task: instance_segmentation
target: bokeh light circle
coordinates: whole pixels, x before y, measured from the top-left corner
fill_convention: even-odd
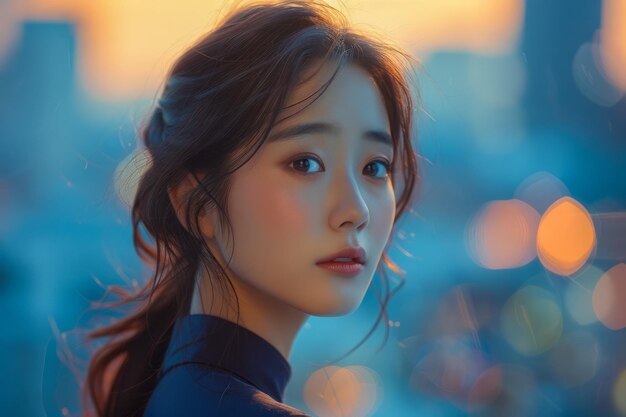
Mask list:
[[[592,298],[593,308],[598,320],[602,322],[608,328],[615,330],[626,328],[626,264],[620,263],[615,266],[604,273],[594,288]]]
[[[560,340],[563,326],[562,314],[554,296],[546,290],[533,285],[529,285],[519,290],[509,298],[502,309],[501,322],[502,335],[513,348],[520,353],[527,356],[533,356],[538,355],[550,349]]]
[[[623,96],[623,92],[611,83],[604,73],[603,69],[600,46],[595,42],[586,42],[581,45],[576,53],[572,62],[572,73],[574,81],[581,93],[588,99],[597,104],[606,107],[614,106]]]
[[[572,318],[580,325],[588,325],[597,322],[597,317],[594,311],[592,300],[592,295],[597,283],[603,274],[605,272],[592,265],[588,265],[571,277],[564,292],[564,301],[566,309]]]
[[[508,269],[522,266],[533,260],[536,255],[535,248],[536,232],[540,217],[536,210],[521,200],[513,199],[494,201],[490,202],[483,206],[476,215],[468,224],[465,235],[465,242],[468,253],[477,264],[489,269]]]
[[[545,268],[557,274],[566,276],[574,273],[586,263],[596,246],[596,237],[594,225],[591,216],[583,206],[571,197],[563,197],[552,204],[543,215],[539,224],[537,235],[537,254]]]
[[[492,366],[491,366],[481,373],[476,379],[468,394],[468,410],[474,412],[484,408],[494,403],[500,394],[502,389],[503,372],[501,366],[497,364]]]
[[[380,378],[375,371],[363,366],[350,366],[346,367],[332,366],[326,366],[312,373],[305,383],[303,396],[306,404],[318,417],[364,417],[372,414],[379,405],[382,399],[382,386]]]
[[[517,187],[514,193],[515,198],[524,201],[540,213],[544,213],[551,204],[563,197],[570,195],[570,191],[562,181],[552,174],[546,171],[540,171],[531,175],[522,181]]]

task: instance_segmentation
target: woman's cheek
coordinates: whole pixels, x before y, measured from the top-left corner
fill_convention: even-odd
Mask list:
[[[302,231],[307,230],[307,225],[311,220],[311,205],[306,199],[297,192],[288,188],[288,186],[275,183],[271,186],[257,187],[250,207],[254,208],[254,215],[257,216],[257,220],[269,234],[278,234],[282,235],[290,233],[302,233]]]
[[[393,226],[393,222],[395,215],[395,198],[392,191],[390,194],[378,200],[375,217],[373,218],[374,224],[372,225],[373,231],[373,235],[377,236],[381,239],[388,236]]]

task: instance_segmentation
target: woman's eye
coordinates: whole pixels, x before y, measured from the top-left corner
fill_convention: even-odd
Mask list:
[[[309,169],[316,166],[321,167],[321,162],[316,158],[309,156],[293,160],[290,164],[295,170],[303,173],[307,175],[310,174]],[[384,179],[390,174],[391,168],[391,164],[385,159],[378,159],[369,163],[366,167],[375,166],[377,162],[383,168],[374,169],[374,177]],[[312,163],[308,161],[314,161]],[[379,176],[375,175],[379,173]]]
[[[389,175],[391,170],[391,166],[389,162],[385,159],[378,159],[373,161],[367,166],[369,166],[377,162],[383,167],[383,176],[378,178],[385,178]],[[380,169],[376,172],[381,172]]]
[[[311,167],[311,163],[304,163],[302,162],[313,161],[317,161],[313,164],[321,165],[317,159],[318,158],[308,157],[303,157],[292,161],[290,165],[293,165],[296,170],[300,172],[304,172],[307,174],[311,173],[309,172],[305,172]]]

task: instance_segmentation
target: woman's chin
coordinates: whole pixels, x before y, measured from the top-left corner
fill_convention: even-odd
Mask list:
[[[362,300],[348,299],[331,299],[327,298],[323,300],[315,300],[311,297],[306,304],[307,305],[300,309],[310,315],[322,317],[331,317],[347,315],[355,311],[360,305]]]

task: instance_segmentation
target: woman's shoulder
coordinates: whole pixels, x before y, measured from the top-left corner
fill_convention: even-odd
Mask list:
[[[302,411],[279,402],[250,384],[225,371],[192,364],[171,368],[159,381],[148,402],[143,417],[185,416],[190,417],[239,417],[243,416],[250,417],[289,417],[312,417]]]

